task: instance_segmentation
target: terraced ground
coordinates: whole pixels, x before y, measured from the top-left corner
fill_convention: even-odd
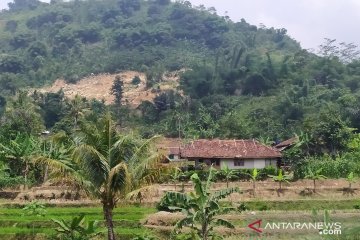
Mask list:
[[[353,198],[346,200],[318,200],[308,199],[287,201],[286,199],[275,201],[254,200],[244,202],[248,210],[241,213],[235,212],[222,216],[230,221],[237,227],[233,230],[219,228],[215,230],[226,236],[224,240],[251,239],[320,239],[342,239],[353,240],[360,239],[360,199]],[[89,206],[85,207],[80,205],[71,207],[53,206],[46,207],[47,212],[44,217],[30,216],[23,216],[22,206],[3,204],[0,208],[0,239],[26,240],[31,239],[45,240],[56,233],[54,224],[50,219],[60,219],[69,220],[73,217],[81,214],[85,214],[87,220],[98,220],[102,222],[102,208],[99,206]],[[136,205],[117,207],[114,212],[115,231],[120,239],[132,239],[136,236],[156,236],[156,239],[169,239],[169,235],[179,215],[162,212],[158,213],[154,206],[137,206]],[[262,219],[262,229],[267,222],[311,222],[324,220],[324,209],[329,210],[330,220],[334,222],[340,222],[342,227],[342,231],[341,235],[329,235],[325,236],[321,235],[315,230],[265,230],[260,234],[255,232],[247,227],[249,223]],[[98,239],[105,239],[105,227],[104,232]],[[222,203],[227,205],[230,203]]]
[[[69,220],[81,214],[85,214],[87,220],[96,220],[103,221],[102,208],[98,207],[46,207],[46,214],[44,217],[38,216],[23,216],[23,210],[19,207],[0,207],[0,239],[17,239],[21,240],[32,239],[50,239],[49,236],[56,234],[55,225],[51,219],[59,219]],[[155,208],[131,206],[125,206],[127,207],[116,208],[113,215],[114,220],[115,230],[118,236],[122,239],[130,239],[137,235],[147,234],[149,230],[141,226],[140,221],[142,219],[147,215],[156,212]],[[104,235],[99,237],[99,239],[104,239]]]

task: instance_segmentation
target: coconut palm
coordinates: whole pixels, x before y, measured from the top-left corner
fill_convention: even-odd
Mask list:
[[[315,194],[316,190],[316,180],[326,179],[327,177],[323,175],[321,175],[322,170],[321,168],[315,171],[314,171],[310,168],[307,169],[307,175],[306,173],[305,179],[308,179],[313,180],[313,191]]]
[[[71,99],[71,100],[67,102],[68,108],[68,115],[74,119],[74,129],[76,130],[78,126],[78,123],[79,119],[84,113],[87,110],[85,102],[83,98],[79,95],[75,95],[74,99]]]
[[[151,144],[155,138],[144,141],[131,134],[123,135],[118,134],[109,114],[108,114],[95,125],[89,124],[82,124],[81,129],[83,134],[79,139],[77,145],[74,150],[73,157],[74,161],[79,167],[80,174],[83,178],[82,186],[91,196],[100,200],[103,206],[104,216],[108,230],[108,240],[114,240],[115,236],[113,227],[112,214],[114,207],[119,200],[124,198],[127,193],[138,188],[144,184],[154,181],[154,177],[158,172],[152,169],[159,169],[155,166],[161,158],[160,154],[153,149]]]
[[[288,183],[290,179],[291,179],[289,175],[286,175],[282,173],[282,169],[279,169],[278,174],[279,175],[268,175],[274,180],[272,181],[279,182],[279,191],[283,190],[282,189],[282,183],[284,182]]]
[[[232,193],[237,192],[238,188],[231,188],[210,192],[210,189],[213,177],[213,171],[211,167],[207,181],[207,182],[203,184],[196,173],[191,176],[191,179],[194,184],[194,192],[189,194],[177,192],[167,192],[161,202],[162,206],[166,206],[171,211],[181,211],[186,214],[185,218],[178,221],[175,226],[174,233],[175,233],[180,229],[186,226],[194,230],[200,239],[206,240],[214,236],[213,229],[216,226],[222,226],[230,228],[234,228],[234,225],[227,221],[216,216],[225,213],[233,209],[220,207],[219,200],[225,198]]]

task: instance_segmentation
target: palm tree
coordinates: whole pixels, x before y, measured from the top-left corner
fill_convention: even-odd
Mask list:
[[[237,188],[231,188],[210,192],[210,189],[213,177],[213,170],[211,167],[207,181],[203,184],[196,173],[191,176],[191,179],[194,184],[194,192],[188,194],[177,192],[167,192],[160,203],[171,211],[182,211],[187,215],[182,219],[177,222],[174,229],[174,234],[178,230],[186,226],[194,230],[200,239],[207,240],[212,236],[214,236],[213,229],[216,226],[222,226],[230,228],[234,228],[234,225],[223,219],[216,217],[217,215],[225,213],[234,209],[232,208],[224,208],[219,205],[219,200],[225,198],[229,195],[235,192],[239,192]]]
[[[79,167],[80,174],[83,178],[83,182],[82,187],[93,197],[101,200],[103,207],[104,216],[108,230],[108,240],[115,240],[112,217],[112,213],[116,203],[128,193],[147,183],[154,181],[154,177],[158,172],[152,169],[156,169],[157,163],[161,158],[160,153],[156,152],[152,147],[153,138],[145,141],[141,140],[130,134],[126,135],[119,135],[117,132],[109,114],[108,114],[95,125],[83,124],[81,128],[83,134],[80,143],[76,146],[73,154],[73,158],[75,162]]]
[[[327,177],[323,175],[321,175],[322,170],[321,168],[319,169],[314,172],[311,168],[308,168],[307,171],[307,176],[306,174],[305,179],[309,179],[313,180],[313,191],[315,194],[316,190],[316,180],[326,179]]]
[[[74,120],[74,129],[76,130],[78,126],[78,122],[80,117],[83,115],[85,110],[86,110],[86,106],[84,101],[81,96],[77,95],[75,95],[74,99],[72,99],[67,103],[69,111],[68,113]]]
[[[279,169],[278,175],[276,176],[272,175],[268,175],[274,180],[272,181],[279,182],[279,191],[283,190],[282,189],[282,183],[284,182],[288,183],[290,179],[291,179],[289,175],[283,175],[282,170],[283,169]]]
[[[226,165],[225,167],[220,170],[217,174],[223,176],[225,178],[226,182],[226,186],[228,189],[229,185],[229,181],[233,178],[236,177],[236,171],[229,169],[230,168]]]
[[[30,165],[32,161],[32,155],[35,147],[34,140],[31,136],[18,134],[14,140],[10,140],[8,144],[6,146],[2,144],[0,144],[0,149],[4,151],[5,152],[5,156],[10,162],[10,164],[23,164],[24,166],[22,170],[22,171],[24,178],[25,187],[27,187],[27,177],[30,170]]]

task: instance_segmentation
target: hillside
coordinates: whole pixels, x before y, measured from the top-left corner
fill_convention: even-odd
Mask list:
[[[96,99],[100,101],[104,101],[105,104],[112,104],[114,101],[114,97],[110,92],[114,80],[116,76],[120,76],[124,83],[123,96],[122,102],[134,108],[138,107],[143,101],[147,101],[152,102],[155,97],[167,90],[176,90],[179,84],[179,75],[182,71],[173,72],[165,74],[164,75],[161,82],[157,84],[156,88],[146,88],[146,77],[144,73],[132,71],[126,71],[118,74],[105,74],[91,75],[82,79],[75,83],[68,83],[63,79],[56,80],[52,85],[37,89],[30,89],[29,92],[36,90],[41,93],[55,93],[61,90],[63,91],[65,96],[72,99],[77,95],[79,95],[88,99]],[[135,84],[131,81],[137,76],[141,79],[140,83]]]
[[[60,77],[70,82],[75,82],[92,73],[114,73],[125,70],[137,70],[151,75],[155,75],[166,70],[172,71],[192,66],[205,61],[210,64],[222,61],[230,61],[232,65],[240,66],[241,62],[254,63],[254,67],[258,68],[261,60],[266,60],[265,53],[271,51],[278,56],[299,50],[299,45],[287,36],[285,29],[260,29],[247,23],[244,19],[236,24],[225,17],[219,17],[213,9],[207,10],[200,7],[193,7],[187,2],[180,2],[172,3],[168,0],[154,0],[150,1],[136,0],[74,1],[67,2],[51,0],[51,4],[41,3],[36,0],[26,0],[12,5],[9,11],[3,11],[0,15],[0,48],[1,94],[14,93],[17,88],[27,86],[38,86],[51,83]]]
[[[17,104],[12,98],[19,89],[42,89],[43,94],[32,96],[44,125],[48,128],[69,130],[72,103],[66,97],[72,97],[77,93],[84,97],[84,107],[92,106],[95,115],[102,114],[103,109],[109,109],[121,122],[123,128],[136,131],[145,137],[160,133],[168,137],[181,136],[187,138],[257,138],[267,143],[291,137],[295,134],[303,134],[313,141],[309,151],[320,154],[325,153],[335,154],[345,148],[352,132],[357,132],[360,127],[360,71],[359,52],[357,46],[328,38],[319,48],[317,55],[300,48],[299,44],[287,34],[287,30],[254,26],[244,20],[234,22],[226,16],[219,16],[213,8],[206,9],[202,6],[192,6],[188,1],[151,0],[53,1],[49,4],[31,0],[15,1],[8,11],[0,12],[0,113],[9,114],[6,110]],[[101,102],[94,102],[90,98],[103,99],[111,104],[113,99],[108,90],[116,76],[124,73],[130,76],[122,77],[125,83],[120,105],[102,106]],[[140,82],[138,86],[129,83],[134,74],[140,75]],[[175,79],[168,80],[167,72],[179,72]],[[63,87],[64,93],[55,93]],[[86,121],[91,116],[82,115]]]

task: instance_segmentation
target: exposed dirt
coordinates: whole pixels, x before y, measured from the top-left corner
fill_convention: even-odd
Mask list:
[[[82,79],[75,84],[67,84],[64,79],[57,79],[51,86],[47,86],[36,90],[40,92],[56,92],[62,89],[66,97],[73,98],[76,94],[91,99],[104,100],[106,104],[110,104],[114,101],[114,97],[110,93],[111,87],[116,76],[120,76],[124,84],[123,103],[135,108],[143,101],[152,101],[155,96],[163,91],[177,88],[179,84],[179,74],[186,70],[182,70],[174,72],[165,73],[162,78],[161,82],[150,89],[146,89],[146,78],[145,73],[133,71],[127,71],[116,74],[109,74],[105,73],[97,75],[91,75]],[[141,81],[140,83],[136,85],[132,84],[132,81],[135,76],[139,77]]]
[[[234,202],[239,202],[257,199],[258,200],[265,199],[270,201],[306,199],[331,199],[335,200],[344,199],[350,199],[359,198],[360,194],[360,182],[354,183],[352,184],[352,188],[349,192],[347,180],[341,179],[328,179],[324,180],[318,180],[316,183],[316,188],[314,193],[313,188],[313,180],[300,180],[295,182],[283,183],[281,192],[278,190],[279,184],[270,180],[262,181],[258,181],[256,184],[255,198],[253,194],[253,187],[252,182],[230,182],[228,187],[238,187],[242,193],[235,193],[229,196],[227,200]],[[154,203],[160,201],[161,198],[166,191],[181,191],[183,187],[186,192],[190,192],[193,191],[193,185],[190,183],[177,183],[175,188],[175,184],[160,184],[155,187],[156,191],[148,191],[145,195],[141,202]],[[226,188],[226,183],[214,183],[213,188],[214,190]]]

